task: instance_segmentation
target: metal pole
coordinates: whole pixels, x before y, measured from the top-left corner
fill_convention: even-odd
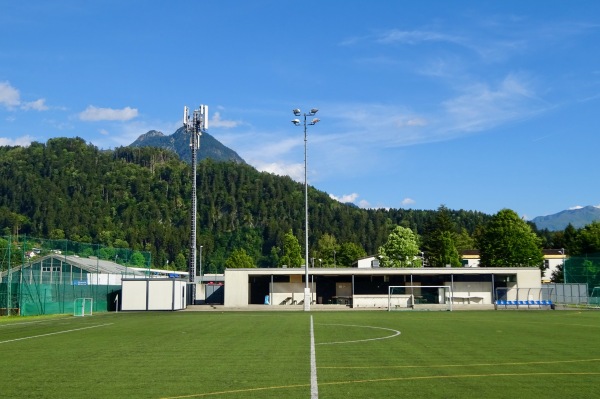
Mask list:
[[[304,131],[304,174],[305,196],[305,278],[304,301],[304,310],[309,312],[312,298],[311,293],[311,289],[309,286],[309,274],[308,270],[309,266],[308,232],[309,228],[308,223],[308,193],[307,172],[307,116],[314,116],[318,111],[318,109],[314,108],[308,113],[303,113],[298,109],[293,110],[294,115],[299,116],[303,115],[304,119],[303,121]],[[319,118],[314,118],[309,124],[314,125],[319,122]],[[296,126],[300,125],[300,120],[298,119],[291,120]]]
[[[307,128],[306,119],[307,115],[308,114],[304,113],[304,172],[305,194],[305,290],[309,290],[308,264],[309,264],[308,235],[308,230],[309,226],[308,219],[308,199],[307,176]],[[307,306],[306,301],[304,306],[305,310],[308,310]]]
[[[11,259],[11,254],[12,238],[9,234],[8,240],[7,251],[7,260],[8,258],[7,267],[7,275],[6,280],[7,284],[6,297],[6,306],[7,316],[11,315],[12,302],[11,299],[12,294],[11,290],[12,286],[12,279],[11,266],[12,268]],[[25,251],[25,249],[22,250]],[[1,283],[1,277],[0,280]]]
[[[203,247],[204,246],[200,245],[199,266],[199,276],[202,277],[202,253]]]

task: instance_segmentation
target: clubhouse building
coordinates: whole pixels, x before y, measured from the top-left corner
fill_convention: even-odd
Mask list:
[[[420,268],[381,268],[374,262],[358,262],[357,267],[345,268],[308,268],[308,285],[312,295],[311,304],[320,305],[344,305],[354,308],[388,308],[390,287],[402,287],[391,289],[399,295],[398,307],[430,304],[443,305],[451,304],[470,305],[494,305],[498,290],[524,289],[541,290],[541,269],[534,267],[498,267]],[[243,308],[252,305],[281,306],[303,304],[306,283],[306,270],[302,268],[254,268],[250,269],[225,269],[221,288],[224,290],[223,303],[225,308]],[[204,285],[208,283],[205,279],[198,283]]]

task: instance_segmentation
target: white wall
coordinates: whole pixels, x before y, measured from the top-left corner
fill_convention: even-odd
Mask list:
[[[557,270],[559,266],[564,264],[565,260],[564,258],[549,258],[545,260],[547,260],[548,267],[549,268],[544,271],[543,282],[550,282],[552,275],[553,272]]]
[[[147,310],[172,310],[173,302],[173,281],[167,281],[158,281],[150,282],[149,287],[148,303]]]
[[[224,305],[226,307],[247,307],[249,303],[249,288],[248,271],[237,269],[228,270],[226,269],[224,273],[225,284]]]
[[[352,308],[388,308],[388,295],[354,295],[352,303]],[[391,306],[395,308],[407,308],[412,305],[411,301],[412,295],[406,294],[400,295],[394,295],[391,299]]]
[[[454,282],[452,295],[454,304],[492,304],[493,302],[492,282]],[[450,282],[443,283],[450,286]]]
[[[132,310],[146,310],[147,286],[147,282],[144,280],[124,280],[122,283],[121,310],[125,311]]]
[[[357,263],[357,268],[372,268],[372,263],[375,259],[375,257],[373,256],[371,257],[363,258],[358,260]]]
[[[124,279],[122,282],[122,289],[121,310],[126,311],[130,310],[134,311],[171,310],[183,310],[186,306],[186,281],[171,279],[136,279],[132,280]]]
[[[271,297],[272,295],[271,302],[274,305],[279,305],[286,301],[285,305],[286,304],[295,304],[299,303],[304,300],[304,292],[305,284],[301,282],[299,283],[273,283]],[[315,290],[311,290],[312,293]]]

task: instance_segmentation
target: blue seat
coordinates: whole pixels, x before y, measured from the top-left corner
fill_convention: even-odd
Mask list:
[[[525,305],[526,304],[525,301],[521,300],[517,301],[518,303],[518,305]]]

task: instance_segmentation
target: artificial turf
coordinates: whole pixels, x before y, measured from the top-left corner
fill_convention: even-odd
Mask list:
[[[320,398],[571,398],[596,397],[600,371],[600,311],[475,311],[429,312],[346,311],[340,312],[213,312],[176,312],[99,314],[89,317],[0,318],[0,365],[3,377],[0,390],[1,398],[310,398],[310,317],[313,319],[318,390]]]

